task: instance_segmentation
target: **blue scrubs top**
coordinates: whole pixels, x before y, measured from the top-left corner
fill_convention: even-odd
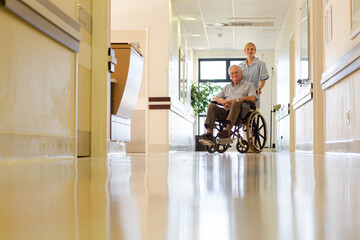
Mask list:
[[[269,76],[265,63],[261,60],[256,57],[254,57],[254,59],[251,65],[249,67],[247,64],[247,60],[244,60],[246,61],[240,63],[239,65],[242,71],[243,80],[253,83],[254,86],[257,91],[259,87],[259,80],[266,80],[270,77]],[[257,99],[258,99],[257,103],[257,107],[260,107],[260,100],[259,95],[256,95]]]

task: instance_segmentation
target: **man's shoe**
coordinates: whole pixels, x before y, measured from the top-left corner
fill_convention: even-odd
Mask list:
[[[229,132],[224,130],[224,131],[219,132],[217,135],[217,137],[222,138],[230,138],[230,133]]]
[[[209,146],[213,146],[215,145],[215,141],[213,136],[211,135],[213,134],[206,133],[208,134],[204,134],[200,137],[199,142],[203,145]]]

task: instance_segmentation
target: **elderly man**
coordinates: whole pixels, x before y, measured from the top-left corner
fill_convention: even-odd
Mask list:
[[[240,113],[241,107],[240,103],[244,100],[256,101],[256,91],[253,84],[246,81],[242,81],[242,72],[241,68],[237,65],[231,65],[228,70],[229,75],[233,82],[224,87],[219,94],[215,97],[213,101],[223,105],[223,107],[213,103],[209,105],[205,122],[205,126],[207,130],[207,132],[201,136],[199,142],[204,145],[215,145],[215,140],[213,136],[213,129],[215,126],[215,120],[222,121],[226,120],[227,124],[226,129],[218,133],[218,138],[229,138],[230,136],[232,126],[234,125]]]

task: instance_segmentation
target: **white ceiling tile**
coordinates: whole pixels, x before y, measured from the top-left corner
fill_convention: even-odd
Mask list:
[[[233,9],[233,0],[173,0],[181,21],[190,39],[191,45],[195,48],[203,47],[207,50],[210,43],[210,49],[228,49],[241,50],[245,44],[250,41],[254,42],[258,49],[274,49],[280,30],[287,15],[288,10],[291,4],[292,0],[234,0],[235,9]],[[208,23],[227,23],[233,21],[243,21],[260,22],[270,21],[274,22],[274,26],[268,27],[228,27],[218,28],[205,26]],[[256,17],[265,17],[275,17],[275,19],[261,20],[253,19]],[[184,20],[191,15],[199,19],[195,21]],[[251,19],[227,19],[230,17],[245,17]],[[199,37],[191,37],[194,33],[203,35]]]
[[[211,15],[204,15],[204,22],[207,23],[225,23],[229,21],[226,16],[225,16],[222,14],[213,14]]]
[[[175,7],[180,14],[185,13],[199,12],[199,8],[197,3],[196,1],[193,1],[189,2],[179,2],[175,3]]]

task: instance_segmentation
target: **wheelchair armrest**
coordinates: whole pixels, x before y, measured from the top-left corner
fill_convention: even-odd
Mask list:
[[[252,106],[256,106],[256,101],[244,100],[241,102],[246,103],[247,103],[251,105]]]
[[[241,104],[246,103],[250,105],[250,108],[255,109],[256,109],[256,101],[244,100],[241,102]],[[220,106],[222,106],[224,105],[215,101],[212,101],[210,102]]]

